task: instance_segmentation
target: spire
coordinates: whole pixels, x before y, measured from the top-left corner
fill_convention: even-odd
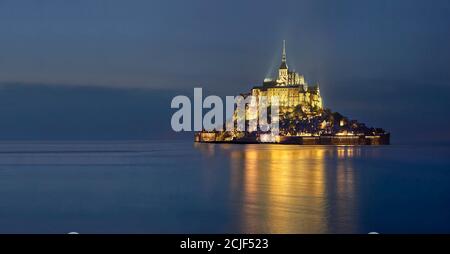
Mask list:
[[[285,40],[283,40],[282,58],[282,63],[281,61],[280,69],[288,69],[286,61],[286,47]]]

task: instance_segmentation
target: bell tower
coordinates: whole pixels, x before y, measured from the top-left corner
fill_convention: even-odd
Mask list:
[[[281,64],[279,68],[278,77],[278,82],[282,84],[287,85],[288,81],[288,68],[286,60],[287,59],[286,52],[286,45],[285,40],[283,40],[282,59]]]

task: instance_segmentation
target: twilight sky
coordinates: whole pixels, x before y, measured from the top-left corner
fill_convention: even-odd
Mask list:
[[[356,1],[114,1],[83,0],[79,1],[0,1],[0,99],[0,118],[0,139],[112,139],[161,137],[158,132],[171,137],[170,130],[157,128],[160,121],[167,128],[170,123],[170,99],[176,94],[192,92],[193,87],[204,87],[206,94],[231,95],[246,91],[274,71],[279,62],[282,39],[287,39],[288,65],[304,75],[307,81],[320,83],[325,106],[371,125],[388,129],[399,142],[428,140],[450,142],[448,109],[450,102],[450,1]],[[430,129],[429,138],[417,133],[425,128]]]

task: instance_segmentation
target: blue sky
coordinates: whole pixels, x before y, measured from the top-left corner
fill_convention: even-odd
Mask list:
[[[371,125],[385,127],[403,140],[407,140],[425,127],[430,129],[433,140],[450,139],[446,131],[450,126],[450,120],[446,119],[450,91],[450,1],[282,1],[142,1],[8,1],[0,0],[0,46],[2,50],[0,57],[0,97],[8,98],[10,106],[0,108],[0,115],[4,120],[0,127],[0,138],[48,138],[85,139],[99,137],[112,138],[145,138],[158,131],[153,129],[152,119],[141,122],[151,110],[140,107],[168,108],[158,113],[155,121],[170,122],[170,97],[202,86],[208,94],[233,95],[247,90],[264,79],[278,65],[282,40],[287,39],[289,66],[304,74],[308,82],[320,82],[326,106]],[[122,109],[123,115],[133,115],[126,121],[119,118],[113,121],[98,116],[96,126],[110,126],[112,132],[107,135],[88,124],[90,107],[96,108],[105,104]],[[65,107],[71,108],[70,117],[57,120],[33,107],[32,102],[51,113]],[[48,125],[38,134],[31,129],[21,129],[19,125],[28,124],[33,114]],[[13,124],[19,101],[23,103],[19,123]],[[143,105],[133,105],[133,91],[142,97]],[[70,119],[78,119],[80,125],[76,128],[69,125]],[[133,128],[140,123],[144,130],[140,136]],[[105,106],[103,111],[95,111],[101,116],[111,114]],[[47,102],[41,105],[39,101],[45,97]],[[58,98],[50,96],[57,91]],[[419,141],[423,137],[413,136]]]
[[[1,75],[0,80],[16,82],[132,86],[159,88],[169,86],[173,88],[188,87],[197,84],[220,89],[224,92],[233,92],[249,83],[260,82],[271,67],[278,65],[281,40],[287,40],[290,64],[313,81],[318,80],[326,86],[336,79],[347,79],[355,77],[372,79],[381,78],[446,82],[450,79],[448,71],[450,55],[449,43],[450,5],[448,1],[374,1],[287,1],[281,4],[277,1],[97,1],[53,1],[43,0],[39,1],[0,1],[0,29],[2,36],[1,44],[3,49],[0,65]],[[222,88],[226,82],[230,82],[229,89]]]

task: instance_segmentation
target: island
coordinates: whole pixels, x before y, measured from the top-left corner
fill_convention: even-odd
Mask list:
[[[289,69],[287,64],[286,47],[285,41],[283,41],[282,56],[281,62],[276,79],[264,79],[262,85],[253,87],[250,92],[241,94],[244,98],[251,95],[257,98],[264,96],[268,98],[277,97],[279,101],[279,134],[274,137],[268,132],[258,130],[254,131],[223,130],[219,131],[215,130],[209,131],[203,130],[195,133],[194,142],[253,144],[263,143],[284,144],[315,145],[390,145],[390,134],[381,128],[368,127],[363,123],[348,118],[323,106],[318,83],[310,85],[306,82],[303,75]],[[249,118],[256,117],[254,112],[246,112],[246,124]]]

